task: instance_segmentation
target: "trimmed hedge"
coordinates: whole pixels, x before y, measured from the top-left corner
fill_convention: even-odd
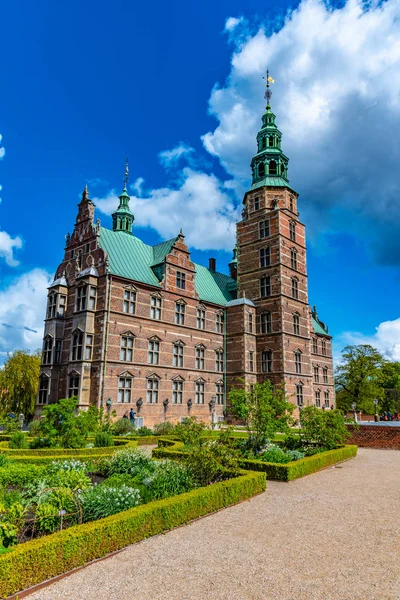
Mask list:
[[[265,473],[247,472],[241,471],[237,477],[170,498],[152,502],[94,522],[72,527],[64,531],[46,536],[17,546],[13,551],[0,556],[0,595],[2,599],[41,582],[81,566],[88,562],[151,536],[159,534],[184,524],[192,520],[252,497],[266,489]]]
[[[35,483],[42,473],[45,466],[40,466],[32,464],[19,464],[13,463],[0,468],[0,486],[6,486],[10,485],[21,486]]]
[[[239,464],[241,468],[248,470],[265,472],[268,480],[289,481],[296,479],[315,472],[334,464],[354,457],[357,453],[357,446],[347,445],[337,449],[323,452],[309,457],[283,464],[271,463],[259,460],[251,459],[242,459]],[[185,457],[185,453],[180,449],[184,446],[182,442],[172,442],[172,440],[160,439],[159,447],[153,450],[152,455],[156,459],[165,458],[179,460]]]

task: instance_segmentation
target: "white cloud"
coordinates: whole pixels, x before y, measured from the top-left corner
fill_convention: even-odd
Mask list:
[[[12,238],[9,234],[4,231],[0,231],[0,258],[4,258],[8,266],[14,267],[19,265],[19,261],[16,260],[14,256],[14,250],[22,248],[23,243],[20,237]]]
[[[10,352],[17,349],[21,349],[34,351],[42,347],[43,329],[43,321],[45,314],[47,295],[47,288],[53,278],[46,271],[39,269],[35,269],[18,277],[6,288],[0,291],[0,353],[4,356],[6,352]]]
[[[5,155],[5,148],[1,146],[2,136],[0,133],[0,161]]]
[[[342,334],[339,339],[344,344],[368,344],[378,349],[387,359],[392,360],[400,361],[400,317],[392,321],[387,321],[380,323],[376,329],[375,335],[367,336],[357,332],[346,332]]]
[[[188,146],[181,141],[177,146],[170,150],[163,151],[159,153],[159,158],[162,165],[166,168],[175,167],[182,158],[188,159],[189,157],[194,151],[193,147]]]
[[[227,32],[232,32],[243,20],[243,18],[229,17],[226,21],[224,31]]]

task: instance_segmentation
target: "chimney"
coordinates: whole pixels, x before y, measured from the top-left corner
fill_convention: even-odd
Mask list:
[[[209,258],[209,270],[214,271],[216,271],[216,259],[214,258]]]

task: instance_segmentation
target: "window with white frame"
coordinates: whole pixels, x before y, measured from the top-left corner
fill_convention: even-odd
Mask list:
[[[133,358],[133,354],[134,338],[132,335],[121,335],[120,356],[120,360],[126,362],[132,362]]]
[[[176,274],[176,287],[180,288],[181,289],[185,289],[186,285],[186,274],[179,271],[177,271]]]
[[[132,377],[128,376],[120,376],[118,382],[118,403],[130,403],[131,401],[132,381]]]
[[[48,299],[47,318],[53,318],[56,316],[57,306],[57,294],[55,293],[50,293],[48,297]]]
[[[298,313],[294,313],[293,316],[293,331],[295,335],[300,335],[300,316]]]
[[[317,338],[313,338],[313,353],[316,354],[318,353],[318,342]]]
[[[42,358],[42,362],[44,365],[51,364],[52,360],[53,338],[52,336],[48,335],[44,338],[43,349]]]
[[[197,328],[200,329],[204,330],[205,328],[206,311],[205,310],[203,307],[198,307],[197,310],[197,321],[196,319]]]
[[[79,374],[74,373],[69,376],[69,382],[68,397],[77,397],[79,396],[80,376]]]
[[[173,351],[173,366],[176,367],[182,368],[183,367],[183,363],[184,349],[183,343],[179,342],[178,342],[174,344]]]
[[[87,286],[85,285],[79,285],[76,289],[76,311],[86,310],[87,296]]]
[[[297,252],[295,249],[291,249],[290,252],[291,268],[295,270],[297,270]]]
[[[224,355],[223,350],[219,350],[221,349],[215,351],[216,358],[216,371],[223,372],[224,368]]]
[[[270,350],[266,350],[261,353],[261,364],[262,372],[264,373],[268,373],[272,372],[272,351]]]
[[[197,380],[195,386],[195,403],[198,404],[204,404],[205,390],[205,385],[204,381],[200,380]]]
[[[203,370],[204,368],[205,354],[205,350],[204,346],[197,346],[195,349],[195,361],[196,369],[200,369]]]
[[[270,265],[271,254],[271,250],[269,246],[265,248],[261,248],[259,252],[259,259],[260,267],[262,268],[266,267]]]
[[[75,330],[72,337],[72,360],[74,361],[78,360],[82,360],[83,352],[83,332],[80,330]]]
[[[319,383],[319,368],[318,366],[314,366],[313,368],[314,378],[314,383]]]
[[[296,225],[294,221],[290,221],[289,226],[290,240],[292,241],[296,241]]]
[[[65,315],[66,307],[66,303],[67,299],[66,295],[60,295],[59,298],[59,303],[58,316],[60,317],[64,317]]]
[[[298,299],[298,281],[296,278],[292,278],[292,298],[297,299]]]
[[[216,404],[219,405],[223,405],[224,403],[224,386],[223,382],[216,382],[215,386],[216,398]]]
[[[224,313],[220,312],[217,312],[216,315],[216,332],[219,333],[223,333],[224,325]]]
[[[38,403],[38,404],[42,404],[42,405],[47,403],[48,394],[49,390],[49,379],[50,378],[43,374],[40,378],[39,382]]]
[[[329,391],[324,391],[324,403],[325,407],[329,408]]]
[[[301,374],[302,370],[302,356],[300,351],[295,351],[294,353],[295,371],[297,374]]]
[[[262,334],[271,333],[272,331],[272,317],[270,312],[266,311],[261,314],[260,317],[261,332]]]
[[[172,397],[172,403],[175,404],[182,404],[183,396],[183,384],[184,384],[183,380],[174,380],[173,382]]]
[[[325,367],[323,369],[323,381],[326,385],[328,382],[328,369],[329,368]]]
[[[159,362],[160,342],[157,340],[152,339],[154,340],[149,340],[148,345],[148,364],[152,364],[157,365],[159,364]]]
[[[297,406],[302,407],[303,405],[303,386],[301,383],[296,385],[296,400]]]
[[[161,319],[161,311],[162,301],[160,297],[156,296],[152,296],[151,299],[151,308],[150,315],[152,319],[159,320]]]
[[[56,364],[60,364],[61,362],[62,342],[62,340],[56,340],[55,346],[54,363]]]
[[[261,240],[270,236],[270,222],[268,218],[267,220],[261,221],[259,225],[259,236]]]
[[[92,286],[89,286],[89,295],[88,308],[91,310],[95,310],[96,306],[96,301],[97,291],[96,287]]]
[[[316,407],[320,408],[321,404],[321,394],[320,390],[316,390],[318,391],[315,391],[315,403]]]
[[[92,358],[93,344],[93,336],[92,334],[88,334],[86,335],[85,346],[85,360],[91,360]]]
[[[185,304],[179,301],[175,303],[175,324],[184,325],[185,313]]]
[[[146,400],[147,398],[147,403],[152,404],[158,404],[159,380],[155,377],[147,379],[147,393]]]
[[[123,312],[127,314],[135,314],[136,308],[136,292],[131,290],[125,289],[124,292],[123,308]]]
[[[260,278],[260,295],[262,298],[269,297],[271,294],[271,280],[270,276],[264,276]]]

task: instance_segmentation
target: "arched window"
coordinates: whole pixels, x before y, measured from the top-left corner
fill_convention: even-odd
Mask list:
[[[269,175],[276,175],[277,173],[277,165],[276,161],[272,160],[269,164]]]
[[[293,331],[295,335],[300,335],[300,316],[298,313],[294,313],[293,316]]]
[[[265,176],[265,167],[264,163],[260,163],[259,166],[258,170],[260,178]]]

